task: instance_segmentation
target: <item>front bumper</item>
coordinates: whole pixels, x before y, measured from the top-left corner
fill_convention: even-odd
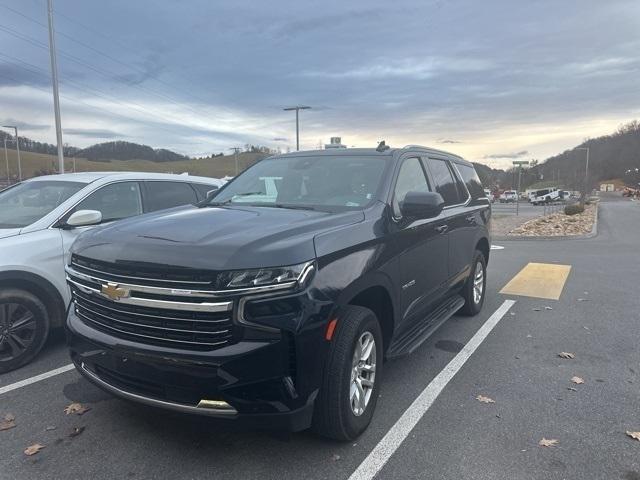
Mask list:
[[[70,307],[67,320],[67,336],[72,359],[78,371],[92,383],[118,397],[143,404],[190,414],[196,414],[244,423],[257,428],[273,428],[297,431],[307,429],[311,423],[314,402],[321,378],[322,348],[309,349],[309,343],[323,337],[316,332],[308,332],[298,338],[286,332],[260,340],[245,340],[208,352],[185,351],[137,343],[113,337],[86,324],[76,316],[74,309]],[[305,351],[315,351],[315,356],[303,355]]]

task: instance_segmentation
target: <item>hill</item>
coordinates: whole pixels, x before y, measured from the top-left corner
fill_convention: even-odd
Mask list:
[[[166,149],[154,149],[149,146],[130,142],[120,141],[112,141],[93,145],[79,151],[74,155],[94,161],[121,160],[145,160],[155,162],[166,162],[187,160],[190,158]]]

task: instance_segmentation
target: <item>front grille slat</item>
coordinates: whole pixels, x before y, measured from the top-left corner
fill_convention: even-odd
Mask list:
[[[106,279],[110,276],[105,272],[97,269],[93,263],[86,264],[87,270],[91,267],[91,275],[80,270],[81,266],[73,264],[73,268],[67,269],[68,281],[71,288],[74,310],[79,320],[91,327],[115,337],[135,342],[185,350],[206,351],[217,349],[234,342],[235,330],[232,318],[233,301],[211,302],[198,296],[198,292],[177,292],[181,295],[176,298],[175,286],[158,286],[155,280],[136,279],[136,285],[121,283],[112,288],[125,288],[119,297],[111,297],[105,291]],[[153,287],[153,295],[147,295],[145,291],[146,287]],[[180,280],[187,285],[189,279],[185,278]],[[119,264],[116,269],[123,269]]]

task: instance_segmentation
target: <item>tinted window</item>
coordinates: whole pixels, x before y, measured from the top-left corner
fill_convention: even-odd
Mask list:
[[[138,182],[121,182],[108,185],[101,188],[91,194],[74,208],[74,211],[83,210],[99,210],[102,214],[102,222],[107,221],[120,219],[140,214],[142,213],[142,206]]]
[[[442,196],[445,202],[445,205],[454,205],[461,202],[454,177],[446,161],[441,159],[428,158],[429,169],[435,184],[436,191]]]
[[[408,192],[413,191],[430,191],[429,186],[419,159],[414,157],[404,160],[400,168],[394,193],[393,204],[393,211],[396,218],[401,217],[401,207]]]
[[[462,164],[456,164],[458,170],[472,198],[475,199],[485,197],[485,195],[483,187],[475,169],[473,166]]]
[[[169,182],[160,181],[156,182],[145,182],[146,189],[145,206],[145,211],[150,212],[170,208],[182,205],[197,203],[197,200],[195,192],[188,183],[178,182]]]
[[[28,181],[0,191],[0,228],[21,228],[33,223],[49,213],[74,194],[86,186],[86,183],[61,181]]]

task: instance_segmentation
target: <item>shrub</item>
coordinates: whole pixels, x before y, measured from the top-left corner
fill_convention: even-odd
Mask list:
[[[565,206],[564,211],[565,215],[574,215],[579,214],[584,212],[584,207],[579,204],[572,204],[574,205],[569,205]]]

